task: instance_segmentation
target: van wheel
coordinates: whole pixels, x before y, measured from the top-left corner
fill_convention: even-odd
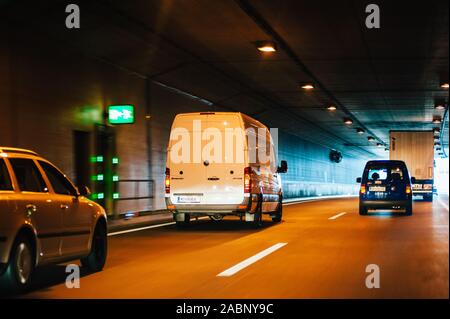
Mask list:
[[[14,294],[26,292],[29,289],[35,265],[34,250],[28,239],[21,234],[15,241],[12,248],[9,262],[3,274],[0,278],[0,285],[2,290],[9,291]]]
[[[411,216],[412,214],[412,202],[410,202],[407,206],[405,210],[406,217],[407,216]]]
[[[186,228],[190,223],[190,214],[184,214],[185,218],[184,217],[184,221],[176,221],[176,224],[177,228]]]
[[[283,210],[282,199],[280,195],[280,199],[277,210],[274,215],[270,216],[272,217],[272,221],[277,223],[282,221],[282,212]]]
[[[367,215],[368,211],[367,207],[365,207],[361,205],[360,204],[359,211],[359,215]]]
[[[81,259],[82,266],[87,268],[93,272],[98,272],[103,269],[106,262],[107,252],[107,234],[106,227],[102,224],[98,224],[95,229],[92,241],[90,254],[86,257]]]

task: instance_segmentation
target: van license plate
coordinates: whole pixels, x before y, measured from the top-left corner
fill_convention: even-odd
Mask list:
[[[369,187],[369,191],[378,192],[385,192],[386,190],[387,189],[383,186],[371,186],[373,187]]]
[[[201,201],[201,196],[197,195],[179,195],[181,196],[177,196],[177,202],[180,203],[200,203]]]

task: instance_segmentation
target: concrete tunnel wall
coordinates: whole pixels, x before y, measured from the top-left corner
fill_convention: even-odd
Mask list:
[[[130,211],[145,211],[165,208],[163,191],[167,141],[172,121],[176,113],[210,110],[205,104],[153,83],[149,84],[146,80],[109,64],[79,54],[78,52],[42,39],[30,39],[16,30],[16,36],[7,35],[7,28],[0,28],[0,37],[5,40],[0,43],[0,145],[33,149],[57,165],[71,178],[75,178],[73,134],[74,130],[92,133],[91,144],[86,146],[95,155],[93,134],[95,123],[102,123],[102,115],[107,105],[119,103],[135,104],[136,108],[136,124],[116,127],[117,137],[117,153],[120,159],[119,174],[121,179],[154,179],[153,199],[118,201],[115,208],[115,213]],[[357,187],[354,181],[361,173],[365,161],[345,156],[341,164],[332,163],[328,158],[329,149],[306,141],[280,131],[279,138],[279,159],[288,160],[289,171],[283,178],[285,197],[299,197],[323,195],[356,194]],[[121,197],[148,194],[151,190],[141,185],[135,195],[135,185],[128,184],[129,188],[121,187]],[[150,120],[145,118],[146,113],[152,115]],[[20,40],[27,38],[26,44]]]

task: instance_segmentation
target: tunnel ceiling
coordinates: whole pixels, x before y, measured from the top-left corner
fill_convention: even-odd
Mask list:
[[[376,142],[389,145],[389,130],[427,130],[440,125],[432,124],[433,116],[443,116],[443,111],[434,110],[434,99],[448,99],[448,91],[439,87],[440,78],[448,77],[448,0],[416,3],[409,1],[376,1],[381,10],[381,29],[368,29],[364,26],[366,1],[274,1],[270,0],[238,1],[134,1],[112,0],[108,1],[80,1],[82,28],[76,31],[69,31],[63,27],[61,15],[67,2],[61,1],[40,1],[39,7],[24,9],[23,2],[15,1],[5,2],[3,10],[10,22],[34,36],[49,37],[66,46],[158,83],[170,86],[211,102],[214,106],[205,103],[205,109],[221,109],[242,111],[259,119],[272,127],[277,127],[311,141],[353,155],[370,157],[387,155],[383,147],[377,147]],[[272,54],[261,54],[253,43],[260,40],[274,40],[278,45],[278,51]],[[306,92],[300,88],[300,83],[315,82],[316,89]],[[350,117],[355,122],[350,127],[343,123],[343,117]],[[325,110],[330,103],[338,106],[335,112]],[[355,132],[356,127],[363,127],[366,134],[360,135]],[[368,143],[367,135],[373,135],[377,141]]]

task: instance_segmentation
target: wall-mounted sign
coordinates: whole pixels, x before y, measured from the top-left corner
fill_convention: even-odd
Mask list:
[[[133,124],[135,120],[134,107],[133,105],[113,105],[108,107],[108,122],[111,124]]]

